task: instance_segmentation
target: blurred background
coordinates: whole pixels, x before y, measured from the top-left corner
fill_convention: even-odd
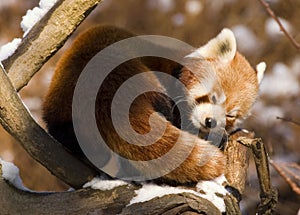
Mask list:
[[[281,165],[294,183],[299,186],[300,178],[300,167],[293,164],[300,163],[300,149],[299,145],[300,135],[300,90],[299,86],[300,76],[300,53],[283,34],[272,18],[267,14],[265,9],[258,1],[234,0],[137,0],[105,0],[99,5],[77,30],[60,51],[53,57],[21,92],[21,96],[27,106],[38,123],[44,127],[44,123],[41,119],[41,103],[51,79],[55,65],[60,56],[70,45],[76,35],[91,26],[97,24],[112,24],[126,28],[138,34],[153,34],[164,35],[180,39],[196,47],[201,45],[214,36],[224,27],[231,28],[237,37],[238,49],[250,62],[254,66],[264,60],[267,64],[267,71],[261,87],[260,97],[253,108],[252,114],[242,126],[255,132],[257,137],[262,137],[263,141],[267,146],[270,158]],[[25,185],[29,188],[35,190],[42,190],[61,191],[69,188],[49,173],[46,169],[30,158],[27,153],[0,127],[0,157],[5,160],[14,162],[20,169],[20,173]],[[28,9],[38,6],[39,0],[8,0],[0,2],[0,47],[15,38],[21,38],[23,34],[19,24]],[[268,0],[269,4],[291,35],[300,43],[300,0]],[[273,184],[279,191],[279,202],[276,214],[296,214],[300,207],[300,195],[295,193],[271,166]],[[259,186],[252,160],[249,169],[247,188],[242,202],[243,214],[254,214],[256,206],[259,201]],[[289,121],[276,119],[281,116]]]

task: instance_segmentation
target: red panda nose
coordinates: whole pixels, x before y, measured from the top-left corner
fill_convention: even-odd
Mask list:
[[[217,121],[213,118],[208,117],[208,118],[205,119],[205,126],[208,128],[215,128],[217,125]]]

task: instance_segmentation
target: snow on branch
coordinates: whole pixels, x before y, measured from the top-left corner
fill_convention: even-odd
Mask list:
[[[6,180],[10,182],[13,186],[21,190],[27,191],[31,191],[28,188],[24,187],[22,180],[20,177],[19,172],[19,168],[12,163],[5,161],[0,158],[0,164],[2,167],[2,177]]]
[[[87,16],[98,3],[103,0],[58,0],[55,4],[30,30],[22,40],[16,51],[8,58],[2,62],[6,70],[11,81],[17,90],[18,91],[27,85],[32,76],[44,65],[51,56],[55,54],[77,27]],[[51,7],[40,5],[48,9]]]
[[[71,191],[59,193],[51,192],[30,192],[17,189],[7,182],[3,175],[8,174],[6,170],[11,168],[14,173],[10,176],[15,177],[15,167],[12,168],[12,164],[5,162],[0,162],[0,203],[1,213],[6,214],[95,214],[100,214],[113,215],[118,214],[122,215],[137,214],[147,214],[151,215],[162,214],[204,214],[221,215],[220,211],[209,201],[192,193],[182,192],[175,194],[164,195],[150,199],[146,201],[130,204],[131,200],[136,196],[140,186],[117,182],[107,181],[108,185],[101,181],[100,189],[87,188]],[[73,205],[70,207],[70,202]]]

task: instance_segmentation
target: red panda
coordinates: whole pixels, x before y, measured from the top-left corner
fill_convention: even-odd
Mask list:
[[[110,73],[100,87],[96,102],[96,117],[98,129],[105,142],[112,151],[129,160],[130,164],[142,175],[150,175],[159,169],[167,169],[179,160],[188,152],[188,156],[176,168],[172,168],[160,177],[164,180],[180,183],[186,183],[215,178],[224,172],[225,159],[222,151],[208,141],[180,128],[176,123],[178,117],[174,112],[174,104],[165,96],[156,92],[147,92],[137,97],[130,106],[129,114],[130,124],[133,130],[139,134],[148,134],[152,128],[165,129],[162,135],[151,145],[137,145],[131,144],[119,136],[114,127],[111,114],[111,105],[115,93],[124,82],[135,75],[155,69],[166,69],[165,73],[170,73],[179,67],[177,63],[159,59],[146,58],[144,59],[134,59],[121,64]],[[225,29],[215,38],[210,41],[204,46],[194,50],[186,57],[187,63],[193,70],[192,72],[185,66],[179,69],[178,79],[186,86],[185,99],[190,110],[187,115],[192,125],[204,133],[216,129],[233,128],[236,120],[246,116],[255,100],[264,68],[255,73],[245,58],[237,52],[235,38],[230,30]],[[78,154],[82,153],[75,136],[72,121],[72,99],[77,81],[86,64],[100,51],[111,44],[135,35],[123,29],[111,26],[97,26],[86,31],[76,39],[70,49],[66,51],[58,63],[51,83],[43,104],[43,116],[50,134],[69,149]],[[155,163],[147,162],[130,162],[134,161],[145,161],[154,160],[162,156],[176,146],[176,154],[163,166],[159,166]],[[144,80],[145,84],[150,83],[158,88],[166,89],[154,74],[149,74],[148,78]],[[203,88],[193,73],[197,73],[203,76],[209,86]],[[211,68],[207,71],[213,71],[214,75],[207,74],[203,69],[202,63]],[[102,157],[104,162],[109,162],[110,155]],[[122,129],[127,130],[125,126],[119,125]]]

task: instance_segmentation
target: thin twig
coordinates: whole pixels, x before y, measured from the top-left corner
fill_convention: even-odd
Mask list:
[[[279,165],[280,164],[273,162],[275,161],[270,161],[270,163],[278,173],[288,184],[292,189],[294,192],[300,195],[300,189],[297,185],[286,173],[287,172],[293,176],[295,177],[296,176],[289,171],[287,171],[287,167]]]
[[[286,165],[282,164],[281,166],[284,171],[288,173],[286,174],[292,175],[290,176],[294,176],[293,177],[296,181],[300,181],[300,177],[297,175],[296,175],[294,171],[292,171],[290,166],[288,165]],[[300,191],[300,188],[299,189]],[[299,193],[300,195],[300,192]]]
[[[277,116],[276,118],[281,120],[284,121],[292,123],[298,126],[300,126],[300,122],[298,122],[294,120],[291,118],[279,117]]]
[[[284,27],[279,19],[272,10],[267,2],[264,1],[266,0],[259,0],[271,17],[276,21],[280,28],[280,29],[290,41],[295,47],[298,50],[300,50],[300,45],[287,31]]]

